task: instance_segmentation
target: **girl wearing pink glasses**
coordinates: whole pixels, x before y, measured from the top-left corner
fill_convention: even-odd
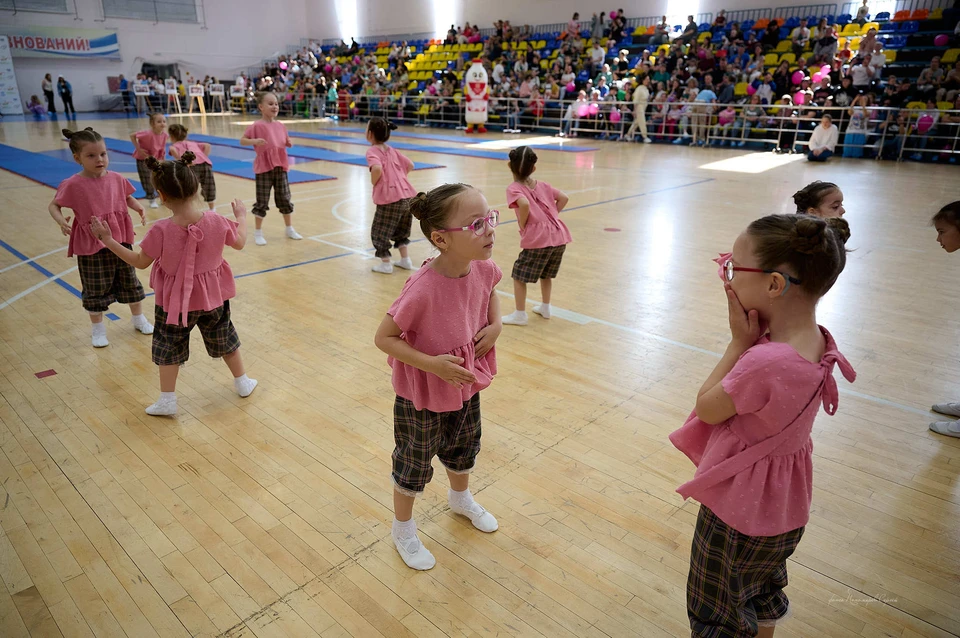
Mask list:
[[[432,458],[437,455],[445,468],[451,485],[447,498],[452,512],[468,517],[474,526],[485,533],[498,529],[497,519],[474,500],[469,489],[469,477],[480,449],[481,424],[479,392],[489,386],[496,371],[495,343],[501,332],[500,305],[495,289],[503,274],[491,259],[499,213],[490,209],[481,191],[464,184],[446,184],[410,199],[410,213],[420,221],[421,230],[440,253],[412,275],[382,321],[375,338],[376,346],[388,355],[396,398],[394,406],[395,449],[393,455],[394,511],[392,535],[401,558],[411,569],[428,570],[436,564],[433,555],[419,540],[413,514],[414,501],[433,477]]]
[[[786,560],[798,546],[808,520],[812,494],[812,426],[821,404],[831,416],[837,410],[838,390],[832,372],[836,364],[851,383],[856,375],[827,330],[816,323],[816,302],[832,287],[845,265],[849,225],[840,218],[823,219],[807,215],[771,215],[751,223],[735,242],[730,256],[722,260],[720,270],[728,302],[731,341],[717,366],[704,383],[688,421],[669,440],[698,466],[693,479],[676,490],[685,498],[692,497],[701,503],[693,539],[687,588],[687,610],[693,636],[723,635],[773,637],[775,626],[788,615]]]

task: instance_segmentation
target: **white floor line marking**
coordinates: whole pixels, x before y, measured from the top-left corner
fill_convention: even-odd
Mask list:
[[[580,325],[595,323],[640,336],[656,341],[713,357],[719,359],[722,355],[716,352],[634,328],[561,308],[551,305],[551,316],[564,319]],[[839,393],[875,403],[880,405],[897,408],[904,411],[929,418],[935,418],[930,412],[886,399],[844,388],[839,388]],[[514,299],[513,293],[497,290],[498,295]],[[528,297],[528,303],[541,303]]]
[[[375,258],[366,252],[366,251],[359,249],[342,245],[324,240],[317,237],[309,237],[308,239],[324,244],[342,249],[362,256],[366,259],[372,259]]]
[[[0,311],[20,299],[46,285],[60,278],[65,275],[77,270],[77,266],[73,267],[53,276],[48,278],[41,282],[17,294],[0,304]]]
[[[36,256],[29,259],[18,262],[0,269],[0,274],[8,271],[20,266],[26,265],[38,260],[65,250],[67,246],[61,247]]]

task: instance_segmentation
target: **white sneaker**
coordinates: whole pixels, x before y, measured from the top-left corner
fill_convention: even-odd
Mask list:
[[[532,309],[533,312],[541,316],[545,319],[551,319],[551,312],[549,306],[544,307],[544,304],[536,304]]]
[[[393,264],[395,266],[402,269],[409,270],[416,270],[416,268],[409,257],[401,259]]]
[[[412,569],[424,571],[433,568],[436,563],[436,559],[432,554],[420,541],[416,533],[412,537],[402,538],[398,538],[395,534],[391,534],[398,552],[406,565]]]
[[[106,334],[92,334],[92,346],[95,348],[102,348],[108,346],[109,344]]]
[[[385,274],[392,274],[394,267],[390,262],[385,262],[381,261],[370,269],[374,272]]]
[[[523,326],[527,325],[528,321],[527,313],[524,311],[514,311],[513,313],[502,317],[502,323],[505,325],[514,325]]]
[[[302,240],[303,238],[291,225],[286,228],[286,234],[287,238],[294,240]]]
[[[158,199],[151,199],[150,202],[149,207],[152,209],[156,209],[160,207]]]
[[[936,404],[931,407],[933,411],[941,414],[960,417],[960,403],[943,403],[941,404]]]
[[[941,422],[936,422],[930,423],[929,428],[932,431],[942,435],[958,438],[960,438],[960,422],[954,421],[945,421]]]
[[[258,380],[251,379],[245,375],[234,379],[235,388],[240,397],[246,398],[251,395],[258,384]]]
[[[145,411],[148,415],[157,416],[174,416],[177,412],[177,400],[175,395],[171,398],[165,395],[167,393],[161,393],[161,397],[153,404],[147,407]]]
[[[135,318],[132,319],[132,324],[134,328],[142,334],[147,335],[153,334],[154,330],[154,326],[148,322],[142,314],[139,321]]]
[[[254,236],[255,244],[259,246],[266,246],[267,242],[261,231],[255,231]]]
[[[648,137],[646,137],[642,139],[645,144],[649,144],[652,143],[652,139]]]
[[[454,502],[452,497],[448,494],[448,503],[452,511],[457,514],[465,516],[470,519],[475,528],[483,532],[488,533],[495,532],[498,528],[498,523],[494,516],[487,511],[470,496],[469,503],[465,504]]]

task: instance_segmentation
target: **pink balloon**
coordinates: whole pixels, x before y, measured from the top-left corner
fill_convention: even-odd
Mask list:
[[[703,49],[699,49],[697,53],[698,57],[698,58],[702,59],[706,58],[706,51]]]
[[[928,132],[933,125],[933,118],[928,114],[923,114],[918,118],[917,127],[918,131],[922,134]]]
[[[582,118],[588,116],[589,112],[588,105],[584,104],[578,106],[577,115]]]
[[[804,73],[798,70],[793,73],[792,78],[792,82],[794,85],[798,85],[802,82],[805,77]]]
[[[934,42],[935,46],[940,47],[946,47],[949,41],[949,36],[945,34],[941,34],[934,37]]]
[[[752,85],[748,85],[747,90],[747,94],[751,96],[755,94],[757,92],[757,88]]]
[[[832,69],[829,65],[823,65],[820,69],[820,73],[825,76],[829,75]]]
[[[620,122],[621,119],[621,115],[620,111],[615,109],[610,113],[610,117],[609,118],[611,123],[616,123]]]
[[[812,80],[815,84],[819,84],[822,81],[823,77],[821,73],[817,72],[812,76]]]
[[[576,86],[574,82],[570,82],[566,87],[566,91],[569,93],[573,93],[576,89]]]
[[[279,64],[280,69],[285,70],[289,67],[288,66],[286,62],[282,61]]]
[[[799,105],[803,105],[806,101],[806,94],[802,92],[798,92],[793,96],[794,104]]]
[[[616,11],[611,11],[609,15],[609,18],[612,20],[617,18],[618,12]]]
[[[332,70],[332,68],[330,64],[326,64],[324,67],[324,71],[329,74]]]
[[[598,104],[594,103],[593,103],[589,105],[588,110],[590,115],[597,115],[599,112],[599,108]]]

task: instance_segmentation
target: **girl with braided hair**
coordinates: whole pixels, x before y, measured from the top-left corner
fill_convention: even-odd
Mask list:
[[[839,216],[827,219],[801,214],[768,216],[755,221],[736,239],[731,256],[721,263],[720,272],[728,302],[731,340],[721,360],[700,389],[693,414],[669,439],[698,466],[693,479],[676,491],[701,503],[693,540],[687,588],[687,612],[693,636],[772,637],[776,625],[788,615],[786,559],[795,551],[808,521],[813,487],[811,430],[821,404],[831,416],[837,411],[838,391],[832,372],[836,364],[851,383],[856,375],[828,331],[816,322],[816,305],[845,268],[849,227]]]
[[[241,397],[250,396],[258,382],[247,377],[239,351],[240,341],[231,319],[230,300],[236,293],[233,272],[223,257],[224,245],[241,251],[246,241],[246,208],[239,198],[232,203],[235,222],[214,212],[201,210],[196,196],[199,188],[198,178],[190,166],[196,156],[188,150],[176,161],[160,161],[151,156],[146,161],[162,202],[174,213],[171,217],[159,221],[149,230],[136,251],[119,243],[113,238],[110,226],[95,218],[91,224],[92,233],[111,251],[128,264],[142,270],[152,265],[150,283],[156,294],[152,357],[154,363],[160,366],[160,398],[145,411],[153,416],[171,416],[177,413],[176,383],[179,367],[189,359],[189,335],[194,327],[198,327],[209,355],[214,358],[223,358],[233,375],[235,389]]]
[[[120,174],[108,170],[109,158],[103,138],[90,127],[80,131],[62,130],[75,160],[83,170],[61,182],[54,198],[48,206],[48,211],[65,236],[70,236],[67,257],[76,256],[82,287],[82,306],[89,314],[92,325],[92,345],[96,348],[109,346],[102,315],[114,301],[129,304],[134,328],[142,334],[152,334],[153,327],[142,314],[141,302],[145,294],[134,268],[122,262],[95,237],[90,230],[91,220],[96,220],[108,227],[119,242],[130,249],[136,237],[127,208],[138,211],[142,223],[146,224],[143,206],[132,196],[135,190],[132,184]],[[62,208],[73,209],[73,222],[62,214]]]

